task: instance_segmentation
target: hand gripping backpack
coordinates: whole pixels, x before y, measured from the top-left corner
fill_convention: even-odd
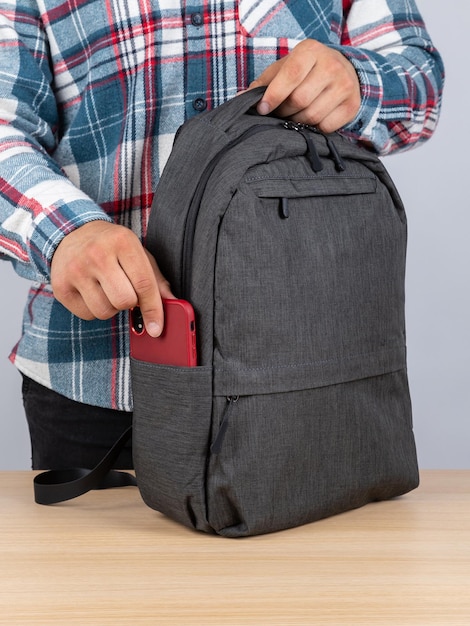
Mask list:
[[[299,525],[408,492],[419,484],[406,365],[404,298],[406,219],[401,200],[381,161],[375,155],[336,134],[326,136],[314,128],[256,114],[252,108],[263,92],[256,88],[190,120],[181,126],[155,194],[146,243],[177,296],[191,301],[196,313],[199,363],[197,367],[173,367],[131,360],[134,402],[133,449],[137,485],[146,504],[189,527],[230,537],[263,534]]]

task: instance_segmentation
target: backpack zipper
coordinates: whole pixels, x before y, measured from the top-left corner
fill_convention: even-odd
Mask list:
[[[185,223],[184,232],[182,255],[181,297],[190,300],[191,265],[192,261],[195,228],[200,205],[205,188],[210,177],[219,161],[225,154],[244,140],[260,132],[270,130],[276,126],[265,124],[258,124],[249,128],[236,138],[223,147],[209,162],[204,169],[190,203]]]
[[[316,149],[316,148],[309,135],[309,131],[312,132],[319,133],[316,128],[305,124],[298,123],[291,121],[287,121],[282,125],[287,129],[296,131],[304,137],[307,145],[307,155],[312,169],[315,173],[319,172],[323,169],[323,165]]]
[[[211,446],[210,450],[212,454],[218,454],[220,453],[225,436],[229,423],[229,419],[233,411],[234,406],[239,401],[239,395],[233,396],[227,396],[227,403],[224,411],[222,417],[218,431],[214,441]]]
[[[331,157],[335,164],[335,168],[339,172],[345,171],[346,167],[344,162],[330,136],[322,132],[314,126],[307,124],[290,121],[286,121],[283,126],[287,129],[296,131],[303,135],[307,143],[309,153],[309,157],[313,171],[321,171],[323,166],[318,158],[318,155],[314,145],[308,135],[308,131],[323,136],[326,142]]]

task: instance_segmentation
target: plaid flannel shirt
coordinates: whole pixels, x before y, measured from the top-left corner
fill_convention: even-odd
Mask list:
[[[55,300],[49,284],[51,258],[64,235],[92,220],[107,220],[126,225],[144,239],[154,189],[171,148],[174,132],[184,120],[207,107],[214,107],[241,91],[270,64],[290,51],[303,38],[313,38],[338,49],[354,64],[361,83],[362,103],[357,118],[341,131],[353,140],[366,142],[381,154],[415,145],[431,136],[438,119],[444,69],[413,0],[159,0],[0,0],[0,256],[11,260],[19,274],[33,281],[24,316],[22,335],[10,357],[20,370],[44,385],[80,402],[126,410],[132,410],[126,312],[106,321],[84,321],[74,316]]]

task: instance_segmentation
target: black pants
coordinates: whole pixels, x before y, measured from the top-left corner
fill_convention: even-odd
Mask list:
[[[102,459],[112,446],[132,422],[132,413],[87,405],[73,401],[23,376],[23,401],[31,439],[32,453],[32,466],[33,470],[58,469],[66,469],[74,467],[92,468]],[[130,441],[120,455],[114,467],[118,469],[133,469],[131,445]]]

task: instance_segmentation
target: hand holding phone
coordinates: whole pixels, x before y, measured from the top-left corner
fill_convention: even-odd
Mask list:
[[[179,299],[163,299],[164,319],[164,326],[162,334],[158,337],[151,337],[146,331],[142,315],[139,307],[132,308],[129,314],[130,336],[130,353],[133,358],[157,364],[180,366],[197,366],[197,360],[195,318],[193,307],[189,302]]]

